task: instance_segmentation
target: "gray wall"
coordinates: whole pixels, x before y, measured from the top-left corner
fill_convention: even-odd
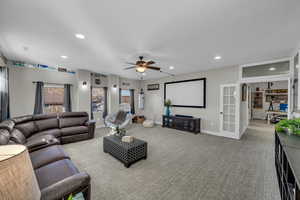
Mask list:
[[[73,85],[72,90],[73,102],[72,106],[74,111],[76,108],[76,102],[75,98],[76,86],[76,76],[72,74],[60,72],[30,68],[14,67],[10,67],[10,78],[9,82],[10,90],[10,103],[11,117],[21,116],[19,115],[33,114],[35,97],[35,84],[31,83],[34,81],[40,81],[54,83],[60,83],[62,84],[67,83]]]
[[[84,111],[88,113],[91,118],[91,72],[86,70],[78,70],[76,74],[77,93],[76,97],[77,101],[77,108],[74,110],[80,111]],[[83,86],[83,82],[87,82],[86,86]]]
[[[163,107],[164,97],[164,82],[173,81],[183,80],[207,77],[206,87],[206,109],[196,108],[183,108],[175,107],[171,108],[173,114],[191,115],[202,119],[202,130],[213,132],[219,132],[219,107],[220,89],[220,85],[223,84],[237,83],[238,79],[238,67],[227,67],[225,68],[218,69],[195,73],[182,75],[160,79],[154,80],[149,80],[142,82],[142,86],[145,92],[145,109],[141,112],[148,118],[154,119],[156,122],[161,123],[161,117],[164,111],[164,105]],[[147,84],[153,84],[158,82],[160,85],[160,90],[151,91],[147,91],[146,88]]]

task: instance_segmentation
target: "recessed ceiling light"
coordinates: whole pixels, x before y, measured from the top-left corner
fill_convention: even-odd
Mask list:
[[[169,69],[172,70],[174,69],[174,66],[169,66]]]
[[[144,73],[142,73],[143,76],[147,76],[146,75],[145,71]]]
[[[68,56],[62,55],[61,58],[66,59],[68,58]]]
[[[270,71],[275,71],[277,69],[274,67],[269,68]]]
[[[223,58],[220,56],[215,56],[214,58],[215,60],[219,60]]]
[[[74,35],[77,37],[75,38],[81,39],[85,39],[85,36],[82,34],[78,33]]]

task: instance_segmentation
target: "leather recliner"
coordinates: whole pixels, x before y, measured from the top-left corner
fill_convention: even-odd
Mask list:
[[[59,144],[62,144],[79,141],[94,138],[95,122],[91,121],[88,121],[88,114],[84,112],[65,112],[67,113],[35,115],[31,115],[14,118],[0,123],[0,145],[7,145],[16,143],[26,145],[29,150],[31,160],[42,195],[41,199],[46,200],[56,200],[69,197],[68,195],[82,192],[86,200],[90,200],[90,176],[86,173],[79,171]]]

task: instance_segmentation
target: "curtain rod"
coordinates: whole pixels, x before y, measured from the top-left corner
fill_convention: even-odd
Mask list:
[[[34,84],[38,82],[43,82],[45,84],[58,85],[65,85],[65,83],[52,83],[40,81],[34,81],[31,83],[35,83]],[[66,83],[72,86],[73,84]]]

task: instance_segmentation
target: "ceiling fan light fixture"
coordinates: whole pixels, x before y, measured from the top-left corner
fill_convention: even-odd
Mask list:
[[[136,68],[136,71],[142,73],[143,73],[147,70],[145,69],[147,68],[140,66]]]

